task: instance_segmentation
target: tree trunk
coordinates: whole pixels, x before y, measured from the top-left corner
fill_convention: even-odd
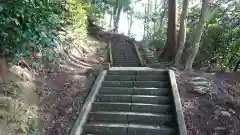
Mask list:
[[[144,20],[144,27],[143,40],[145,40],[146,36],[147,22],[147,8],[146,4],[144,5],[145,7]]]
[[[115,26],[116,27],[115,25],[117,24],[116,20],[117,22],[117,15],[116,17],[118,5],[118,0],[116,0],[116,3],[114,4],[116,4],[113,10],[113,21],[114,29],[114,33],[116,30]]]
[[[203,0],[202,3],[202,7],[200,16],[199,21],[196,27],[193,31],[193,41],[191,45],[190,46],[190,51],[186,59],[185,68],[185,70],[189,70],[190,72],[192,70],[192,66],[195,59],[197,55],[199,48],[201,38],[202,32],[203,34],[204,27],[207,17],[209,4],[210,0]]]
[[[128,35],[129,37],[131,33],[132,21],[132,17],[133,13],[132,12],[128,13],[130,14],[129,17],[129,24],[128,31]]]
[[[177,42],[176,44],[177,37],[176,39],[176,0],[168,0],[168,22],[167,35],[167,39],[163,53],[161,55],[162,58],[168,60],[168,61],[172,61],[175,57],[176,47]]]
[[[114,9],[114,32],[118,32],[119,22],[120,18],[120,14],[122,10],[122,5],[119,4],[119,0],[116,0],[116,5]]]
[[[159,22],[160,26],[159,24],[159,29],[157,33],[161,35],[158,36],[161,37],[162,36],[163,28],[165,20],[164,20],[166,15],[167,9],[166,7],[165,7],[167,3],[166,2],[164,3],[162,8],[164,8],[163,12],[162,12],[159,20],[161,20]]]
[[[146,23],[146,39],[149,40],[149,20],[150,6],[150,0],[148,0],[146,16],[147,17],[146,20],[147,18]]]
[[[153,37],[152,36],[153,40],[155,39],[155,33],[156,33],[156,21],[154,17],[154,28],[153,28]],[[154,1],[154,15],[157,12],[157,0]],[[155,17],[155,16],[154,16]]]
[[[112,10],[111,13],[109,21],[109,29],[113,28],[112,27],[112,20],[114,15],[112,14],[114,14]]]
[[[187,18],[188,10],[189,0],[184,0],[183,5],[182,13],[180,19],[180,26],[178,38],[178,48],[175,59],[175,66],[178,67],[179,67],[179,65],[181,58],[183,50],[185,45],[186,37],[186,28]]]

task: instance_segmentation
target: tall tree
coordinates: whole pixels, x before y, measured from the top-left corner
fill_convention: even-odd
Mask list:
[[[114,17],[114,31],[117,32],[118,32],[119,23],[120,17],[120,15],[122,11],[125,12],[129,10],[130,8],[131,0],[116,0],[115,2],[113,15]]]
[[[159,36],[161,37],[162,36],[163,28],[166,16],[168,15],[166,15],[167,13],[167,0],[164,0],[164,3],[162,5],[162,9],[164,9],[161,14],[160,16],[159,23],[159,30],[158,34],[161,34]]]
[[[114,32],[118,32],[119,23],[121,10],[122,10],[122,5],[118,2],[121,0],[116,0],[113,14],[115,15],[113,15],[114,19]]]
[[[127,18],[128,16],[128,36],[132,35],[131,34],[131,30],[133,21],[133,10],[129,10],[128,13]]]
[[[110,10],[110,15],[109,22],[109,26],[108,26],[110,30],[112,28],[112,24],[113,16],[113,10]]]
[[[177,42],[176,31],[176,5],[177,7],[176,2],[176,0],[168,0],[168,22],[167,35],[167,39],[164,50],[162,54],[162,58],[167,59],[165,60],[172,61],[174,59],[175,55]]]
[[[180,19],[180,26],[178,36],[178,48],[177,53],[175,59],[175,66],[177,66],[178,67],[180,62],[182,53],[184,49],[186,38],[186,28],[187,18],[188,10],[189,0],[184,0],[183,3],[182,13]]]
[[[192,66],[195,59],[197,55],[199,49],[200,39],[201,41],[201,36],[203,32],[204,28],[204,25],[206,22],[210,0],[202,0],[202,4],[201,13],[199,19],[199,21],[196,27],[194,28],[193,33],[193,41],[190,46],[190,51],[188,53],[188,57],[187,55],[185,66],[185,70],[189,70],[190,71],[192,70]]]
[[[156,21],[154,17],[153,19],[154,24],[153,35],[153,39],[155,39],[156,27]],[[157,0],[155,0],[154,3],[154,14],[156,14],[157,10]]]
[[[145,3],[144,5],[144,10],[145,8],[144,13],[144,27],[143,40],[145,40],[147,33],[146,35],[147,31],[146,33],[147,29],[147,7]]]

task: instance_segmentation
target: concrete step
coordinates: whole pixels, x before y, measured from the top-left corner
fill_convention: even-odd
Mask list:
[[[160,96],[144,95],[133,95],[131,100],[133,100],[130,102],[135,103],[139,103],[154,104],[171,104],[172,102],[172,98],[171,98],[167,96]]]
[[[131,87],[129,88],[134,87],[134,81],[104,81],[102,84],[103,87]]]
[[[133,94],[133,88],[121,87],[101,87],[99,91],[99,94],[114,94],[125,95],[129,95]]]
[[[167,126],[156,126],[137,124],[131,124],[131,122],[128,126],[128,135],[176,135],[177,131],[176,128],[172,128]]]
[[[127,123],[123,124],[111,123],[95,122],[97,123],[85,124],[86,125],[82,128],[84,129],[84,133],[89,133],[93,134],[98,133],[96,134],[112,135],[175,135],[176,133],[176,129],[166,126],[152,126],[140,124],[129,124]]]
[[[133,67],[140,66],[140,64],[125,64],[117,63],[119,64],[112,63],[115,64],[115,67]]]
[[[130,111],[135,112],[150,113],[168,114],[173,112],[173,107],[172,105],[168,105],[152,104],[136,103],[132,103],[130,107],[131,107],[130,110]]]
[[[109,112],[100,111],[96,112],[90,112],[89,115],[88,119],[88,123],[99,121],[107,121],[111,123],[111,122],[126,123],[128,122],[133,123],[137,123],[153,125],[173,125],[174,121],[174,117],[170,115],[159,114],[147,113],[129,112]]]
[[[125,72],[121,71],[113,70],[109,70],[107,73],[107,75],[136,75],[137,73],[137,71],[123,71]]]
[[[140,63],[135,61],[137,60],[127,59],[123,59],[121,60],[113,60],[113,63],[120,64],[120,63],[123,64],[123,63],[128,64],[138,64]]]
[[[97,134],[104,135],[127,135],[127,133],[128,123],[123,124],[113,123],[105,123],[99,122],[101,123],[97,123],[85,124],[83,127],[83,132],[88,134],[90,133],[92,135],[93,133],[93,135]]]
[[[138,81],[168,81],[169,79],[170,78],[166,75],[137,75],[135,80]]]
[[[169,88],[170,86],[170,82],[168,81],[135,81],[134,83],[134,87],[143,88]]]
[[[127,75],[108,75],[105,77],[105,81],[134,81],[135,80],[135,76]]]
[[[171,89],[167,88],[134,88],[133,90],[133,94],[138,95],[151,95],[162,96],[166,96],[170,95]]]
[[[139,62],[132,62],[129,60],[116,61],[118,60],[114,61],[113,60],[113,65],[115,63],[117,65],[129,65],[129,67],[132,65],[139,65]],[[124,62],[127,61],[129,62]],[[115,67],[117,67],[116,65]]]
[[[131,87],[146,88],[169,88],[170,86],[170,82],[168,81],[104,81],[102,84],[103,87]]]
[[[127,103],[131,103],[132,97],[132,95],[117,95],[110,94],[106,95],[97,95],[96,100],[96,102],[116,102]]]
[[[108,112],[102,111],[98,111],[96,112],[90,112],[88,118],[88,123],[90,123],[96,121],[103,121],[108,122],[112,123],[110,122],[124,123],[128,123],[128,117],[127,113],[129,112]]]
[[[94,102],[92,106],[92,110],[91,110],[92,112],[99,111],[117,111],[126,112],[130,111],[130,109],[131,103],[122,103],[106,102]]]
[[[150,113],[166,114],[174,112],[173,111],[173,105],[159,104],[153,104],[135,103],[127,103],[109,102],[94,102],[92,106],[91,112],[102,111],[115,111],[128,112],[132,111],[133,112]]]
[[[172,98],[171,98],[168,96],[161,96],[145,95],[118,95],[109,94],[105,95],[97,95],[96,100],[96,102],[113,102],[130,103],[142,103],[159,104],[168,104],[172,103]]]
[[[163,75],[168,76],[168,71],[161,71],[163,72],[157,71],[137,71],[137,75],[149,75],[147,76],[152,75]]]
[[[105,81],[136,81],[134,80],[139,81],[168,81],[169,79],[170,78],[166,75],[146,75],[148,76],[144,75],[135,75],[137,76],[133,75],[108,75],[105,77]]]
[[[167,88],[135,88],[119,87],[101,87],[99,91],[99,94],[111,94],[128,95],[148,95],[163,96],[167,96],[171,94],[171,89]]]

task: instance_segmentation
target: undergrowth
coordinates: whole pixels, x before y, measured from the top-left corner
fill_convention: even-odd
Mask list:
[[[0,120],[1,126],[8,125],[7,129],[1,130],[0,131],[1,134],[4,134],[3,132],[14,134],[27,134],[27,132],[34,129],[34,125],[36,127],[40,126],[40,124],[37,113],[38,108],[37,107],[33,105],[29,105],[29,104],[25,102],[24,98],[22,95],[23,90],[24,92],[24,88],[13,82],[9,82],[5,83],[0,84],[0,116]]]
[[[72,48],[73,47],[81,48],[81,45],[87,35],[87,18],[91,12],[90,11],[90,4],[83,0],[67,0],[64,2],[60,0],[13,0],[0,3],[0,53],[1,57],[5,57],[8,61],[17,65],[24,63],[31,69],[39,69],[49,67],[54,67],[58,68],[59,66],[65,59],[60,56],[61,52]],[[40,124],[38,114],[38,108],[28,103],[24,99],[24,95],[20,93],[25,90],[15,82],[7,82],[0,84],[0,128],[5,130],[0,130],[0,134],[5,134],[4,131],[7,134],[29,134],[34,135],[40,133]]]

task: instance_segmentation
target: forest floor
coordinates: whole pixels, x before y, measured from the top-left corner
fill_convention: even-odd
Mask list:
[[[240,135],[240,77],[240,73],[223,73],[209,74],[207,75],[213,83],[214,86],[211,88],[210,93],[206,94],[199,94],[192,91],[187,88],[182,82],[189,77],[186,72],[179,72],[179,76],[181,83],[179,80],[179,89],[181,98],[187,127],[189,135]]]
[[[4,84],[1,84],[0,91],[1,92],[5,90],[2,86],[9,88],[11,90],[8,86],[10,82],[17,84],[16,88],[19,88],[25,94],[19,95],[23,104],[25,108],[20,107],[19,112],[16,112],[17,115],[23,117],[24,125],[17,125],[20,123],[14,123],[15,125],[11,127],[11,124],[4,121],[0,121],[0,134],[3,135],[27,134],[34,135],[68,135],[81,110],[83,104],[98,74],[102,69],[107,58],[107,45],[105,42],[99,41],[94,38],[89,36],[86,40],[85,44],[81,44],[82,49],[85,51],[80,54],[79,49],[74,49],[68,52],[68,56],[66,60],[58,66],[58,70],[51,70],[55,65],[48,62],[50,65],[50,69],[37,69],[31,72],[25,68],[13,65],[14,68],[10,68],[4,79]],[[29,124],[29,118],[34,119],[35,124]],[[31,111],[33,105],[36,109],[36,112]],[[27,112],[34,113],[34,117],[30,116]],[[0,102],[1,105],[2,100]]]
[[[68,135],[74,123],[77,118],[87,96],[99,72],[103,66],[102,64],[105,62],[107,53],[106,51],[107,47],[106,43],[100,42],[92,38],[88,38],[87,42],[87,51],[84,58],[80,56],[74,55],[71,61],[61,66],[60,72],[50,73],[45,76],[38,76],[42,79],[39,80],[44,80],[44,84],[39,83],[37,92],[40,96],[41,102],[39,105],[43,110],[43,114],[42,118],[44,125],[43,124],[44,132],[41,134],[48,135]]]

